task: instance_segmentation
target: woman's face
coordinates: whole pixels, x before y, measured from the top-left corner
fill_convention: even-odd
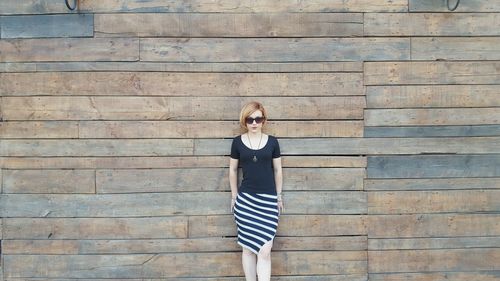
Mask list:
[[[251,120],[254,121],[250,124],[249,125],[247,121],[246,123],[246,127],[249,132],[253,133],[257,133],[261,132],[263,126],[265,122],[265,120],[259,124],[255,120]],[[263,116],[263,113],[259,110],[258,110],[254,112],[248,116],[253,119],[261,117],[260,118],[264,117]]]

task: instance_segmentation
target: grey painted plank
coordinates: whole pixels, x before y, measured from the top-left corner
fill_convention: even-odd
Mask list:
[[[364,19],[364,35],[367,36],[496,36],[500,35],[500,30],[497,25],[500,23],[500,14],[496,13],[394,13],[366,13]]]
[[[469,137],[492,136],[500,136],[500,125],[464,125],[462,126],[424,126],[390,127],[364,126],[363,137],[368,138],[395,137]]]
[[[415,37],[411,39],[411,56],[412,60],[500,60],[500,37]]]
[[[487,189],[500,189],[500,177],[492,177],[490,178],[428,178],[396,179],[364,179],[364,190],[370,191],[375,190],[450,190],[459,189],[466,190],[464,189],[473,190],[478,189],[482,190]]]
[[[460,4],[457,9],[453,12],[449,11],[446,5],[445,0],[409,0],[409,12],[448,12],[452,13],[465,12],[500,12],[500,3],[497,1],[460,1]],[[450,6],[457,2],[450,1]]]
[[[451,272],[447,271],[443,272],[426,272],[404,273],[369,273],[369,281],[397,281],[401,280],[408,281],[424,281],[428,280],[437,281],[447,281],[451,280],[458,281],[469,281],[473,280],[488,281],[498,281],[500,277],[500,271],[482,271],[460,272]]]
[[[454,84],[483,84],[498,85],[500,82],[500,61],[459,61],[461,62],[434,61],[424,62],[413,61],[409,62],[364,62],[364,85],[406,85],[411,84],[415,85],[430,84],[441,84],[445,85]]]
[[[139,61],[139,38],[40,38],[38,39],[8,39],[0,40],[0,48],[2,51],[0,54],[0,62],[25,62],[46,61],[53,62],[76,61]]]
[[[282,155],[305,155],[309,154],[320,155],[339,155],[394,154],[412,154],[435,153],[498,153],[498,147],[500,142],[500,138],[496,137],[457,137],[455,138],[315,138],[283,139],[279,140]],[[209,139],[195,139],[195,155],[228,155],[231,142],[231,140],[227,140],[215,142]]]
[[[368,239],[368,250],[384,250],[405,249],[409,250],[414,249],[445,249],[468,248],[497,248],[500,243],[500,237],[445,237],[441,238],[404,238],[382,239]]]
[[[59,71],[63,72],[84,71],[123,71],[146,72],[154,71],[171,72],[243,72],[265,73],[314,72],[363,72],[362,62],[296,62],[250,63],[183,63],[141,62],[135,62],[37,62],[28,62],[22,63],[10,62],[4,63],[0,62],[0,72],[50,72]]]
[[[434,178],[457,177],[465,178],[468,177],[500,177],[500,154],[493,154],[491,155],[429,155],[407,156],[368,156],[367,173],[367,178]]]
[[[5,121],[0,123],[0,138],[79,138],[79,126],[78,122],[67,121],[28,122],[23,121],[19,122],[15,121],[13,122]],[[0,81],[0,88],[2,83]]]
[[[367,274],[336,274],[334,275],[307,275],[299,276],[301,275],[283,276],[273,276],[273,280],[278,281],[368,281],[368,277]],[[178,278],[168,278],[168,281],[246,281],[245,277],[202,277],[188,278],[180,277]],[[118,279],[110,278],[77,278],[81,281],[145,281],[166,280],[162,278],[160,279],[148,279],[142,278],[138,279],[130,278],[125,279],[123,278]],[[37,280],[39,281],[47,279],[35,278],[9,278],[4,281],[33,281]],[[74,281],[75,279],[56,278],[52,278],[49,280],[60,281]],[[488,279],[483,281],[489,281]],[[468,279],[464,281],[471,280]]]
[[[116,14],[95,14],[95,32],[97,37],[230,37],[335,37],[357,37],[363,35],[363,15],[359,13],[253,13],[246,14],[234,13],[123,13]]]
[[[15,14],[33,14],[68,13],[70,12],[65,5],[61,5],[61,1],[55,0],[25,0],[21,1],[15,0],[2,0],[0,3],[0,14],[6,15]]]
[[[215,39],[211,38],[174,39],[166,38],[147,38],[140,41],[141,61],[186,62],[265,62],[322,61],[399,60],[409,60],[410,43],[408,38],[304,38],[296,39],[274,38],[251,39],[243,38],[234,39],[228,38]]]
[[[93,37],[94,33],[94,21],[93,14],[70,14],[66,15],[37,15],[15,16],[0,16],[1,38],[35,38],[58,37]]]
[[[219,215],[230,214],[230,192],[178,192],[176,193],[151,193],[129,194],[71,195],[61,194],[4,194],[0,196],[0,216],[5,217],[100,217],[106,218],[115,217],[142,217],[149,216],[153,217],[179,215]],[[284,200],[286,207],[286,214],[367,214],[366,194],[360,191],[328,191],[298,192],[288,191]]]
[[[95,171],[91,170],[9,170],[3,170],[3,192],[6,193],[95,193]]]

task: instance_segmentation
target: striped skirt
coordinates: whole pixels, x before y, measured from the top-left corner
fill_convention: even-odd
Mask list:
[[[234,215],[238,230],[238,244],[257,254],[265,243],[274,239],[278,224],[279,216],[277,202],[277,196],[275,195],[256,193],[258,194],[251,194],[243,192],[238,192],[234,208]]]

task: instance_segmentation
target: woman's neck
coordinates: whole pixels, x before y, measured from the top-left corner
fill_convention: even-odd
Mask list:
[[[261,137],[262,133],[263,135],[262,131],[253,132],[249,131],[247,131],[248,136],[251,137]]]

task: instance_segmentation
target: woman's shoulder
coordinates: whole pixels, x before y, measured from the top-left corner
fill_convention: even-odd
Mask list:
[[[268,141],[269,140],[276,143],[278,142],[277,136],[276,138],[274,135],[270,135],[269,133],[268,137]]]

